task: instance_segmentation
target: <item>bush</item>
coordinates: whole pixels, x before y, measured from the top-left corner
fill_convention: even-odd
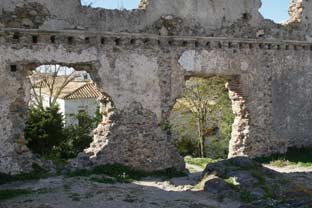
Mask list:
[[[174,141],[174,144],[178,150],[179,154],[183,156],[191,155],[194,156],[198,156],[198,143],[194,139],[182,137],[178,140]]]
[[[91,133],[99,120],[98,116],[92,118],[85,113],[79,113],[76,118],[79,122],[79,125],[64,127],[64,123],[62,114],[58,112],[58,105],[44,110],[30,106],[29,116],[26,122],[25,133],[25,137],[28,142],[28,146],[33,152],[38,154],[46,159],[49,159],[53,161],[60,161],[63,159],[68,159],[76,157],[78,153],[82,151],[89,146],[92,141],[92,137]]]
[[[15,175],[11,175],[2,173],[0,173],[0,185],[7,183],[18,181],[36,180],[47,177],[48,175],[47,171],[42,168],[38,165],[37,164],[33,164],[32,166],[33,170],[31,172],[27,173],[23,173]]]
[[[85,113],[79,113],[77,116],[77,120],[79,121],[80,125],[76,125],[70,126],[64,128],[64,134],[66,138],[60,145],[54,148],[54,154],[55,154],[59,157],[68,159],[77,156],[77,154],[81,152],[86,148],[89,146],[92,141],[92,137],[91,133],[92,131],[95,127],[96,119],[93,119]]]
[[[67,177],[85,176],[85,177],[93,175],[101,175],[103,174],[107,176],[113,177],[115,178],[117,182],[125,183],[129,183],[142,178],[147,177],[155,177],[160,178],[166,180],[168,180],[175,177],[181,177],[186,176],[186,172],[180,172],[173,168],[168,168],[168,169],[151,172],[147,172],[140,170],[133,169],[133,168],[118,164],[106,164],[108,165],[97,166],[91,169],[82,169],[67,173]]]
[[[63,118],[62,114],[58,112],[58,106],[53,106],[44,110],[38,109],[40,108],[31,107],[29,113],[25,128],[25,138],[28,143],[28,147],[35,153],[42,155],[50,154],[53,148],[54,147],[60,145],[65,138],[63,127]]]
[[[205,148],[206,156],[207,157],[213,159],[226,159],[228,156],[229,142],[230,141],[226,139],[222,139],[214,138],[210,140],[208,145],[206,145],[206,150]]]

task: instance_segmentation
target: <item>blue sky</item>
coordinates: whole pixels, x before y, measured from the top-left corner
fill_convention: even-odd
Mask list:
[[[137,8],[140,1],[141,0],[81,0],[82,3],[86,5],[90,4],[92,1],[92,7],[103,7],[108,9],[112,9],[119,8],[119,5],[122,4],[122,6],[126,9],[133,9]]]
[[[288,19],[288,8],[290,0],[262,0],[262,6],[260,9],[260,11],[265,18],[274,20],[275,22],[280,23]]]
[[[262,0],[262,6],[260,10],[260,11],[265,18],[274,20],[275,22],[280,23],[288,19],[288,9],[289,1],[291,0]],[[122,6],[126,9],[132,9],[137,8],[139,1],[140,0],[81,0],[84,5],[87,5],[93,2],[92,7],[102,7],[110,9],[120,8],[118,7]]]

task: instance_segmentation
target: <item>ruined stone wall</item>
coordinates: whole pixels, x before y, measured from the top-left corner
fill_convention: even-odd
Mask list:
[[[98,9],[93,9],[90,7],[81,7],[80,0],[69,0],[65,1],[59,0],[29,0],[25,1],[19,0],[2,0],[0,7],[0,15],[12,14],[18,17],[12,19],[8,18],[1,23],[6,26],[10,23],[19,21],[30,22],[34,15],[37,19],[40,16],[45,17],[41,25],[32,24],[26,25],[15,25],[19,27],[25,27],[45,29],[76,29],[99,30],[118,32],[122,31],[127,32],[139,32],[152,25],[163,16],[172,15],[179,17],[185,22],[186,27],[192,27],[190,23],[194,23],[200,26],[202,30],[210,32],[217,28],[224,26],[228,26],[239,19],[243,18],[244,14],[255,14],[248,17],[252,25],[257,25],[262,18],[257,11],[260,6],[260,0],[235,0],[238,2],[229,2],[226,0],[213,1],[201,0],[150,0],[142,4],[144,9],[138,9],[129,11],[125,11]],[[37,9],[44,6],[44,9]]]
[[[170,168],[183,169],[183,162],[169,142],[164,126],[176,99],[180,97],[185,83],[185,76],[200,76],[204,77],[216,75],[224,76],[229,78],[228,86],[235,116],[230,147],[230,156],[245,155],[253,157],[286,151],[289,146],[312,146],[311,131],[311,94],[312,87],[310,83],[312,46],[309,36],[309,17],[293,25],[280,26],[262,18],[258,11],[260,4],[260,0],[214,0],[149,0],[144,9],[125,11],[94,9],[87,7],[81,7],[79,0],[60,1],[34,0],[1,0],[0,11],[0,85],[3,90],[0,91],[0,172],[13,173],[30,170],[32,162],[39,162],[24,145],[23,130],[28,99],[28,86],[26,76],[30,69],[37,65],[56,63],[83,68],[88,70],[99,87],[110,96],[114,103],[115,111],[96,129],[94,140],[88,149],[71,163],[71,167],[84,167],[109,163],[119,163],[150,171]],[[305,2],[302,17],[309,16],[310,3]]]

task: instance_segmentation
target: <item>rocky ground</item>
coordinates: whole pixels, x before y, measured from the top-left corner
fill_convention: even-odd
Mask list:
[[[229,198],[239,200],[245,204],[239,208],[257,208],[262,207],[267,208],[271,207],[276,208],[305,208],[312,207],[312,179],[311,170],[306,168],[300,172],[299,168],[295,169],[288,167],[278,169],[267,166],[267,168],[247,158],[241,157],[221,161],[214,163],[208,164],[202,175],[202,185],[205,191],[214,194],[220,198]],[[290,171],[293,170],[298,172]]]
[[[303,208],[312,207],[310,202],[312,191],[312,169],[306,170],[311,172],[291,173],[288,167],[286,173],[281,173],[283,170],[274,171],[268,168],[260,168],[248,160],[239,159],[234,161],[226,162],[219,162],[208,165],[202,175],[202,169],[195,165],[187,165],[191,173],[188,176],[163,180],[156,178],[146,178],[130,183],[113,183],[109,180],[93,180],[103,178],[103,176],[95,175],[81,177],[67,177],[61,176],[42,179],[38,181],[18,182],[6,184],[0,186],[0,191],[7,190],[26,190],[28,191],[14,198],[8,199],[0,199],[0,208],[116,208],[186,208],[228,208],[271,207],[286,208],[292,206],[291,208],[298,207]],[[201,183],[197,183],[202,176],[204,179]]]

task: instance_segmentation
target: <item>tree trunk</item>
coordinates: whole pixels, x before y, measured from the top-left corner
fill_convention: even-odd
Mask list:
[[[202,119],[199,119],[198,122],[198,130],[199,146],[199,153],[201,158],[205,157],[205,141],[203,127]]]
[[[200,138],[200,157],[203,157],[201,158],[205,157],[205,140],[203,135],[201,135]]]

